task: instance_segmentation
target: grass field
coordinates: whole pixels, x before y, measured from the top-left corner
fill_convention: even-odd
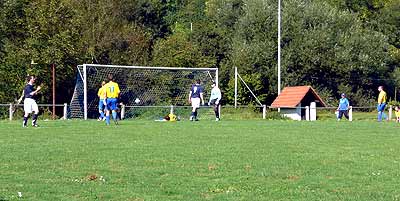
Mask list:
[[[358,121],[350,122],[323,121],[311,122],[252,120],[214,122],[210,120],[197,122],[157,122],[140,120],[122,121],[119,126],[104,126],[102,122],[90,121],[68,120],[69,121],[40,121],[41,128],[22,128],[20,121],[0,121],[0,200],[198,200],[358,200],[400,200],[400,125],[393,122]],[[18,198],[18,192],[22,192],[22,197]]]

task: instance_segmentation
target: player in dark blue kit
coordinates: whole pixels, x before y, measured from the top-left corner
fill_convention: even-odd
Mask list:
[[[38,112],[39,114],[38,106],[36,102],[36,95],[41,88],[42,87],[38,86],[35,91],[33,84],[34,84],[36,80],[36,77],[32,76],[28,76],[27,78],[27,82],[28,82],[24,89],[23,94],[17,102],[21,102],[24,97],[24,109],[25,115],[24,113],[23,127],[27,127],[27,123],[29,116],[30,113],[34,112],[32,116],[32,126],[34,127],[38,127],[37,122]]]
[[[192,107],[192,112],[190,118],[191,121],[198,121],[197,116],[197,110],[200,106],[200,100],[203,106],[204,105],[203,92],[203,88],[200,83],[200,80],[198,80],[197,79],[196,84],[192,85],[191,88],[189,95],[189,103],[191,103]]]

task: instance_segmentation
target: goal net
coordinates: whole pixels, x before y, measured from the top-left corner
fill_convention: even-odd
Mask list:
[[[72,118],[98,118],[98,105],[99,99],[97,95],[97,91],[101,86],[102,81],[106,81],[108,74],[112,74],[115,80],[119,85],[121,91],[119,101],[124,104],[126,109],[125,113],[129,114],[132,109],[137,111],[131,113],[137,114],[138,109],[155,110],[161,111],[161,107],[167,114],[171,105],[181,107],[189,106],[188,99],[189,91],[192,84],[197,80],[201,80],[202,85],[205,89],[204,94],[205,102],[210,94],[212,81],[218,84],[218,68],[191,68],[169,67],[154,67],[132,66],[106,65],[92,64],[77,65],[78,70],[75,88],[70,106],[69,116]],[[139,99],[140,103],[135,103],[135,99]]]

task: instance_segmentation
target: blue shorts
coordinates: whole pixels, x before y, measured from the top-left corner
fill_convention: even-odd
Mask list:
[[[108,98],[106,99],[107,105],[107,109],[113,110],[117,110],[117,98]]]
[[[100,99],[98,105],[98,109],[101,110],[107,109],[106,105],[104,103],[104,99]]]

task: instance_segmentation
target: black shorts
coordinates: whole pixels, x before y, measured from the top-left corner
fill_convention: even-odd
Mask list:
[[[210,105],[217,105],[215,104],[218,99],[213,99],[210,101]],[[220,104],[219,102],[218,105]]]

